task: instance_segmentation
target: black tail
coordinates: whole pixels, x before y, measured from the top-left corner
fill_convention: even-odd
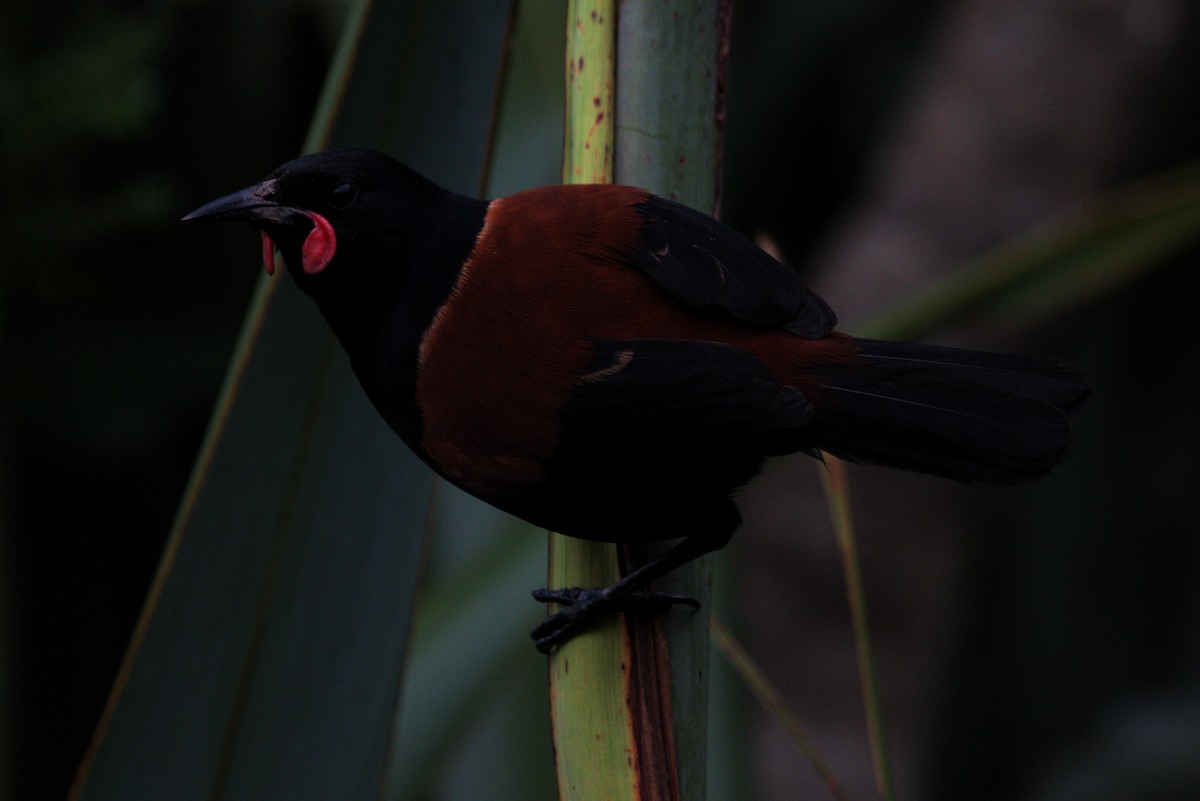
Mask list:
[[[867,364],[859,367],[830,368],[817,374],[825,393],[818,403],[817,417],[809,427],[819,448],[844,459],[963,479],[999,484],[1022,484],[1045,474],[1065,457],[1071,441],[1070,416],[1080,408],[1091,391],[1081,373],[1072,366],[1048,359],[921,345],[857,339]]]

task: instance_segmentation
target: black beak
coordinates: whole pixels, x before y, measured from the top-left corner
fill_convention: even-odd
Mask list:
[[[275,199],[276,179],[269,179],[258,184],[224,196],[203,205],[183,217],[182,221],[205,219],[222,221],[227,220],[249,221],[253,223],[270,222],[286,224],[294,220],[298,215],[303,216],[300,210],[279,204]]]

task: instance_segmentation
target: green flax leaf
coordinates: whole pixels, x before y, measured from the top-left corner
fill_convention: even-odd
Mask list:
[[[395,719],[432,479],[427,469],[399,443],[370,407],[315,308],[284,275],[261,283],[152,591],[106,710],[74,786],[74,799],[372,799],[386,786],[387,748]],[[397,1],[355,4],[308,141],[310,147],[356,144],[389,150],[446,185],[469,193],[480,185],[509,10],[503,3],[481,10],[466,2]],[[247,239],[248,269],[258,247]]]

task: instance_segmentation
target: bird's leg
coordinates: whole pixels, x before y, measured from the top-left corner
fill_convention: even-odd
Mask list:
[[[643,590],[647,584],[677,568],[727,544],[731,532],[719,535],[699,534],[688,537],[660,556],[642,565],[609,586],[601,588],[536,589],[532,595],[538,601],[559,603],[563,607],[530,632],[539,651],[546,653],[593,625],[605,615],[627,611],[661,611],[677,603],[699,609],[699,602],[689,597]]]

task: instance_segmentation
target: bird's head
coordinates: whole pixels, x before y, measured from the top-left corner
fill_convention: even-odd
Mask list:
[[[211,201],[183,217],[184,222],[197,219],[246,221],[261,230],[263,264],[269,275],[274,273],[277,253],[304,288],[311,289],[314,277],[334,272],[342,265],[355,262],[369,263],[375,249],[404,247],[402,242],[389,241],[389,233],[420,230],[419,220],[434,204],[440,189],[387,155],[366,149],[329,150],[301,157],[280,166],[262,182]],[[396,226],[396,220],[406,220],[407,226]]]

